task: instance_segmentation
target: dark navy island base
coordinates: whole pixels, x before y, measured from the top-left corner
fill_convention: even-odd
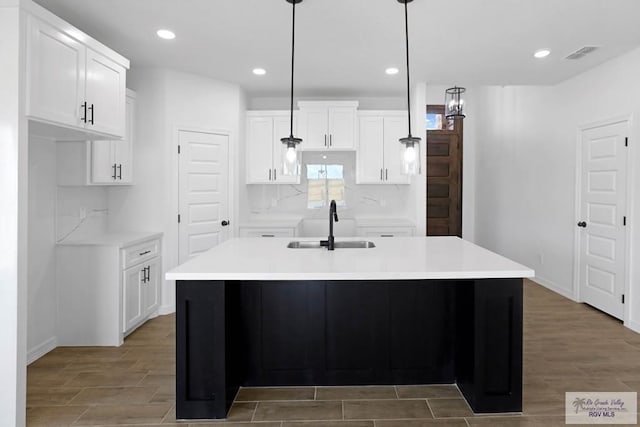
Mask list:
[[[475,413],[521,412],[522,408],[522,278],[505,279],[362,281],[177,281],[177,377],[176,410],[178,419],[224,419],[240,386],[315,386],[439,384],[456,384]]]

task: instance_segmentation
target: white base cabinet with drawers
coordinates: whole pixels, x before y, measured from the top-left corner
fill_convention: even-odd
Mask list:
[[[56,281],[58,288],[58,313],[57,340],[59,346],[120,346],[125,337],[148,319],[156,314],[160,304],[160,280],[162,272],[160,233],[135,233],[127,235],[106,235],[84,240],[63,242],[57,246],[56,257],[57,266]]]

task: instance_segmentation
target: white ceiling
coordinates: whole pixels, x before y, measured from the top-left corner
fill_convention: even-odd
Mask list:
[[[557,83],[640,45],[640,0],[416,0],[409,4],[412,79],[434,84],[459,84],[539,85]],[[280,0],[35,0],[40,4],[130,59],[133,67],[153,66],[173,68],[240,84],[252,96],[282,96],[288,93],[290,71],[291,4]],[[403,73],[390,77],[384,74],[385,67],[395,66],[404,71],[404,7],[396,0],[305,0],[297,6],[296,67],[296,94],[303,96],[398,96],[405,90]],[[599,50],[578,61],[564,60],[566,55],[585,45],[602,46]],[[178,35],[174,41],[161,41],[154,33],[160,28],[169,28]],[[553,53],[545,60],[535,60],[532,55],[538,48],[549,48]],[[258,66],[267,69],[267,76],[255,77],[250,70]]]

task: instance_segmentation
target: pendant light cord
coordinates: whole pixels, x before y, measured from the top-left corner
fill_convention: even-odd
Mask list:
[[[408,17],[407,0],[404,0],[405,18],[405,28],[406,50],[406,57],[407,89],[407,94],[408,116],[408,124],[409,128],[408,131],[408,135],[411,139],[411,114],[410,91],[410,83],[409,60],[409,44],[408,21]]]
[[[293,1],[293,17],[292,22],[293,20],[292,31],[292,42],[291,65],[291,88],[290,111],[290,138],[293,138],[293,119],[294,85],[294,66],[295,44],[295,11],[296,1]]]

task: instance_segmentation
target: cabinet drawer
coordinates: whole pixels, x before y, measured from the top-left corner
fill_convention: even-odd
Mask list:
[[[240,237],[295,237],[295,228],[259,228],[261,229],[253,228],[240,228]]]
[[[358,227],[358,235],[362,236],[371,237],[399,237],[414,236],[414,227]]]
[[[125,269],[160,255],[160,240],[158,239],[148,241],[123,249],[124,254],[123,259],[124,264],[123,268]]]

